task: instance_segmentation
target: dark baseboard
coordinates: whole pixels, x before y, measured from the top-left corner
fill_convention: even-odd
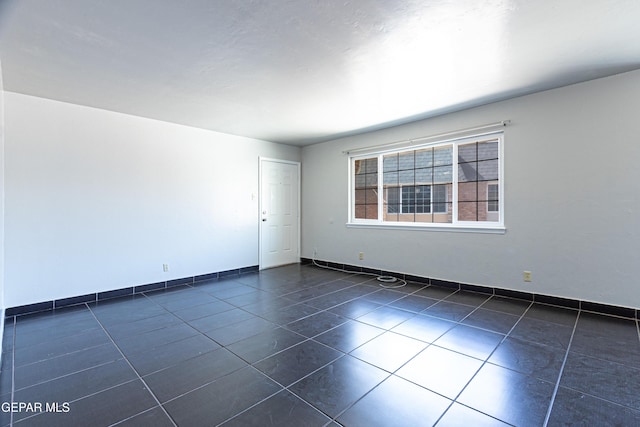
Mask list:
[[[114,298],[130,296],[144,292],[165,289],[177,286],[186,285],[194,285],[206,281],[218,280],[224,278],[229,278],[259,271],[259,266],[255,265],[241,268],[176,279],[165,281],[112,290],[78,296],[7,308],[5,310],[5,317],[16,316],[58,309],[86,303],[96,302]]]
[[[431,278],[386,271],[351,265],[318,260],[315,260],[319,265],[337,268],[350,272],[358,273],[359,272],[393,276],[411,282],[415,282],[454,289],[464,290],[486,294],[506,297],[584,311],[621,317],[635,319],[640,319],[640,309],[616,306],[580,300],[512,290],[480,285],[460,283],[447,281]],[[313,260],[308,258],[301,258],[301,264],[305,265],[309,264],[313,264]]]

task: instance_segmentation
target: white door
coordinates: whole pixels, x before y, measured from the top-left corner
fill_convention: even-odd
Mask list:
[[[260,269],[299,262],[299,179],[300,163],[269,159],[260,159],[260,173],[261,177],[260,194]]]

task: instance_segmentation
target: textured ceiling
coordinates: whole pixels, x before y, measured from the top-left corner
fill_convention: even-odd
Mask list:
[[[6,90],[271,141],[302,145],[423,118],[507,98],[640,68],[640,0],[421,0],[324,0],[0,0],[0,57]]]

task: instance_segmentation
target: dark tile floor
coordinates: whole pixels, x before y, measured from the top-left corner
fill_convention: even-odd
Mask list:
[[[234,426],[479,426],[640,425],[640,343],[638,325],[635,321],[497,297],[413,284],[394,290],[382,289],[374,278],[323,270],[310,266],[293,265],[237,277],[40,314],[6,319],[0,380],[0,425],[42,426],[212,426],[220,424]]]

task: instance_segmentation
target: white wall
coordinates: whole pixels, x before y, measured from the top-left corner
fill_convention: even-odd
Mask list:
[[[514,99],[393,128],[306,147],[302,150],[303,172],[302,256],[311,258],[317,246],[319,259],[365,266],[435,278],[632,307],[640,307],[640,295],[636,270],[640,256],[640,70],[624,74]],[[423,231],[376,230],[347,228],[347,159],[342,150],[451,131],[511,118],[513,124],[505,129],[505,223],[508,231],[502,235]],[[522,270],[532,270],[533,283],[523,283]],[[365,261],[358,261],[359,251],[365,252]]]
[[[91,108],[7,92],[5,96],[6,136],[6,241],[5,306],[9,307],[249,266],[258,264],[258,179],[259,156],[300,161],[299,148],[208,131]],[[163,273],[163,263],[169,264],[169,272]]]

